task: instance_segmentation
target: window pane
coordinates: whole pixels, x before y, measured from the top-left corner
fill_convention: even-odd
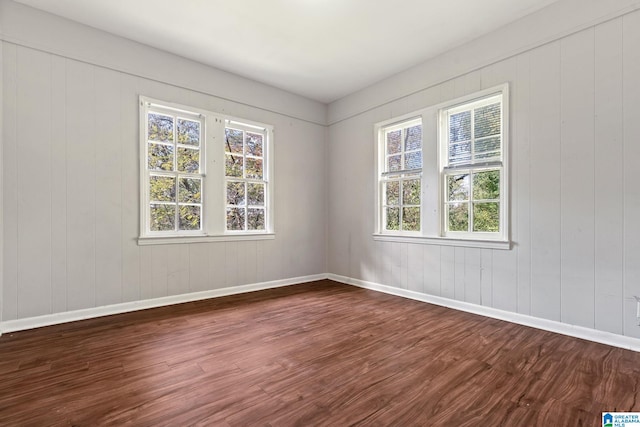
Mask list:
[[[195,145],[199,145],[200,141],[200,122],[184,119],[177,119],[177,142],[180,144]]]
[[[386,230],[399,230],[399,226],[400,220],[399,221],[400,213],[400,208],[386,208]]]
[[[180,230],[200,230],[201,218],[201,210],[200,206],[180,206],[180,215],[179,222]]]
[[[501,110],[500,103],[496,103],[475,109],[474,114],[474,137],[477,138],[500,134]]]
[[[248,225],[248,230],[265,230],[265,218],[264,209],[254,208],[249,208],[248,211],[248,219],[247,217]]]
[[[152,201],[162,201],[175,202],[175,178],[171,177],[151,176],[149,181],[150,199]]]
[[[151,231],[173,231],[175,228],[175,205],[170,205],[150,204],[150,227]]]
[[[155,113],[148,113],[148,139],[152,141],[173,142],[173,129],[174,125],[173,121],[173,117]]]
[[[231,155],[227,154],[225,164],[225,175],[228,177],[242,177],[243,161],[243,157],[236,155]]]
[[[400,184],[399,181],[393,181],[385,183],[386,189],[386,205],[399,205]]]
[[[420,207],[404,207],[403,210],[402,229],[408,231],[420,231]]]
[[[499,151],[492,151],[494,152],[476,153],[475,158],[478,161],[492,161],[497,160],[499,161],[501,156],[501,152]]]
[[[496,137],[491,137],[478,140],[475,141],[475,155],[476,159],[481,159],[486,160],[494,158],[500,159],[501,140],[501,136]]]
[[[227,208],[227,230],[244,230],[245,212],[245,208]]]
[[[406,153],[405,156],[405,164],[404,169],[407,170],[414,169],[418,169],[422,167],[422,156],[421,152],[414,152],[412,153]]]
[[[403,198],[402,205],[419,205],[421,192],[420,181],[419,179],[412,179],[410,180],[405,180],[402,185],[403,189]]]
[[[466,141],[471,139],[471,111],[465,111],[455,114],[451,115],[449,118],[449,142],[457,142]]]
[[[463,143],[449,144],[449,164],[469,163],[471,160],[471,142],[465,142]]]
[[[246,164],[245,171],[246,178],[255,179],[262,179],[263,175],[263,163],[262,159],[246,158],[244,163]]]
[[[500,195],[500,172],[496,169],[491,171],[487,171],[475,173],[473,177],[473,199],[476,200],[499,199]]]
[[[245,206],[245,186],[244,182],[227,182],[227,204],[232,205]]]
[[[386,142],[387,146],[387,154],[395,154],[401,152],[401,129],[396,131],[390,132],[387,133],[387,140]]]
[[[258,157],[263,157],[263,136],[259,134],[255,134],[247,132],[245,136],[246,140],[247,152],[246,154]]]
[[[162,170],[169,171],[173,170],[174,152],[174,147],[172,146],[163,145],[150,143],[148,149],[148,166],[149,170]]]
[[[449,231],[468,231],[469,218],[468,217],[468,203],[455,203],[448,205],[448,227]]]
[[[499,203],[474,203],[473,210],[473,223],[474,221],[473,231],[484,232],[499,232]]]
[[[450,175],[447,177],[448,183],[448,201],[465,200],[469,199],[469,174],[463,174],[461,175]]]
[[[397,171],[401,170],[402,166],[401,163],[401,155],[394,155],[396,156],[392,156],[388,157],[388,160],[387,171],[391,172],[392,171]]]
[[[226,139],[226,146],[225,151],[236,154],[243,154],[243,131],[237,130],[227,128],[225,129]]]
[[[406,129],[405,146],[405,151],[411,151],[421,149],[422,137],[422,125],[416,125]]]
[[[248,183],[247,186],[247,190],[248,204],[253,206],[257,205],[260,206],[264,205],[265,197],[265,188],[264,184],[260,184]]]
[[[179,202],[186,203],[201,203],[201,184],[202,180],[197,178],[180,178],[179,183]]]
[[[178,171],[183,172],[194,173],[198,173],[199,169],[200,161],[199,163],[200,152],[198,149],[182,148],[178,148]]]

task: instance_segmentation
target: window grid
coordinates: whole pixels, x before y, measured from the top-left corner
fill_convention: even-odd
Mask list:
[[[382,229],[387,231],[410,232],[419,232],[421,228],[421,182],[422,160],[422,129],[420,120],[413,119],[383,129],[384,164],[380,179],[380,188]],[[394,157],[399,159],[399,166],[395,166],[398,162],[391,161]],[[419,136],[416,140],[416,131]]]
[[[503,176],[503,101],[501,93],[444,110],[446,121],[446,139],[440,142],[446,147],[446,159],[442,172],[444,192],[443,227],[444,235],[468,234],[499,234],[503,232],[504,204],[501,199]],[[478,137],[476,126],[477,115],[486,113],[484,126],[490,127],[486,134]],[[458,139],[457,134],[465,134],[464,114],[468,114],[468,138]],[[456,181],[466,180],[466,189],[456,188]],[[486,143],[489,148],[481,151],[477,149],[480,143]],[[464,145],[468,143],[468,156],[464,151]],[[484,197],[475,197],[479,191]],[[494,146],[488,145],[493,140]],[[493,197],[486,197],[487,193]]]
[[[391,179],[386,179],[382,182],[383,188],[383,214],[385,229],[389,231],[420,231],[420,213],[421,207],[419,198],[415,203],[406,203],[405,188],[412,181],[417,183],[416,187],[418,192],[420,191],[420,175],[412,175],[401,178]],[[389,203],[388,187],[394,184],[398,185],[398,194],[396,203]],[[397,221],[393,221],[392,224],[397,224],[397,228],[389,227],[390,219],[389,213],[395,210],[397,210]],[[413,218],[414,222],[418,217],[418,227],[413,223],[404,220],[407,218]]]
[[[147,223],[151,233],[201,232],[203,225],[203,205],[202,201],[203,187],[202,147],[203,123],[198,113],[182,114],[166,110],[160,107],[151,106],[146,112],[146,138],[147,142],[146,159],[148,182],[147,188],[149,205]],[[189,182],[198,183],[193,185],[198,189],[194,194],[181,200],[184,188],[188,192]],[[171,131],[167,132],[158,122],[165,121],[171,122]],[[197,129],[197,137],[192,134],[187,123],[195,124]],[[162,200],[159,190],[164,190],[169,200]],[[158,160],[165,160],[168,154],[172,161],[161,163],[158,168]],[[157,190],[155,184],[164,181],[173,180],[172,185],[157,184]],[[185,157],[190,160],[181,165],[180,160]],[[179,143],[182,136],[189,143]],[[185,131],[181,135],[179,127]],[[165,147],[158,151],[156,147]]]
[[[509,85],[505,83],[419,110],[374,124],[377,138],[376,226],[373,240],[498,249],[511,249],[509,238]],[[388,134],[419,123],[423,133],[420,168],[404,170],[410,151],[418,151],[415,146],[390,150]],[[402,225],[407,223],[404,208],[414,208],[420,217],[418,231],[408,230]],[[415,178],[420,184],[419,199],[403,200],[406,186]],[[449,189],[449,178],[459,178],[460,182]],[[449,223],[450,216],[457,220]]]
[[[274,238],[272,205],[273,187],[269,179],[273,130],[271,126],[181,105],[140,96],[139,122],[140,176],[140,229],[139,244],[164,244],[186,242],[232,240],[260,240]],[[225,148],[225,131],[230,128],[240,130],[234,150]],[[227,227],[227,207],[242,211],[237,216],[237,227]],[[228,200],[228,185],[235,185],[236,193],[233,200]],[[227,154],[233,154],[235,161],[228,162]]]
[[[503,133],[502,120],[503,113],[502,108],[502,95],[487,97],[489,98],[478,101],[475,101],[447,110],[447,129],[448,151],[447,162],[450,167],[471,165],[483,162],[502,161],[502,137]],[[482,108],[489,107],[497,104],[500,111],[499,118],[500,126],[498,132],[480,137],[476,137],[476,112]],[[452,117],[469,112],[469,138],[461,141],[452,142],[451,121]],[[459,147],[465,144],[469,144],[470,148],[470,157],[468,161],[457,161],[451,158],[451,146]],[[477,152],[477,146],[479,142],[488,141],[495,137],[499,138],[499,145],[497,149],[485,151],[484,154],[493,154],[493,156],[487,156],[479,158]]]
[[[486,197],[482,198],[476,197],[475,183],[476,177],[479,174],[495,172],[499,175],[501,173],[500,169],[472,169],[462,170],[463,169],[445,173],[445,181],[447,184],[447,199],[445,203],[445,216],[448,220],[444,222],[447,233],[451,231],[456,232],[460,231],[467,232],[471,230],[475,232],[500,232],[501,223],[498,224],[498,228],[493,230],[479,229],[474,223],[477,215],[474,214],[476,206],[481,206],[488,207],[495,204],[498,208],[496,213],[500,212],[500,201],[499,192],[495,193],[497,197],[489,198]],[[463,229],[456,229],[456,227],[452,227],[450,214],[452,209],[460,205],[466,205],[466,217],[468,221],[468,226]],[[451,187],[449,183],[457,178],[460,179],[468,178],[468,190],[463,198],[451,200]]]
[[[265,156],[267,133],[263,130],[247,128],[239,124],[228,124],[225,128],[225,183],[226,197],[225,206],[226,218],[225,227],[228,232],[257,231],[264,231],[267,223],[267,208],[266,204],[268,187]],[[238,142],[241,146],[238,151]]]

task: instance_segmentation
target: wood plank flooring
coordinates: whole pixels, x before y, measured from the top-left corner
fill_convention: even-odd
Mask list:
[[[640,353],[637,353],[327,281],[313,283],[100,318],[0,336],[0,426],[80,426],[113,425],[158,426],[351,426],[599,426],[602,411],[640,411]]]

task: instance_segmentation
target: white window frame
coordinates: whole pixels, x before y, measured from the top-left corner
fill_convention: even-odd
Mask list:
[[[141,193],[144,201],[141,205],[141,213],[144,220],[144,234],[149,237],[160,236],[168,237],[173,236],[189,236],[200,235],[206,227],[206,219],[203,214],[205,204],[202,196],[205,192],[201,190],[201,198],[200,203],[191,204],[200,206],[201,212],[200,229],[194,230],[154,231],[150,229],[151,217],[150,182],[153,177],[163,177],[174,178],[178,187],[180,177],[201,179],[201,189],[206,190],[205,176],[206,160],[205,137],[206,133],[205,116],[198,112],[148,102],[144,104],[144,116],[141,120],[144,136],[141,145],[141,158],[144,162],[142,170],[141,183]],[[200,153],[199,171],[193,172],[181,172],[177,170],[178,148],[197,149],[185,145],[177,144],[176,125],[178,119],[184,119],[200,123],[200,140],[197,148]],[[169,143],[147,140],[148,122],[149,113],[155,113],[163,116],[172,117],[174,123],[173,136],[173,142]],[[173,169],[169,171],[148,169],[148,148],[151,143],[159,145],[176,147],[173,157]],[[178,190],[176,192],[174,202],[155,202],[154,204],[175,206],[174,223],[178,228],[179,220],[179,206],[184,204],[179,202]]]
[[[508,227],[508,177],[506,163],[508,156],[508,130],[508,120],[509,116],[508,107],[508,86],[503,86],[499,92],[471,95],[441,106],[438,113],[438,138],[440,182],[440,194],[441,232],[442,236],[463,239],[471,239],[504,241],[508,239],[507,233]],[[469,173],[469,198],[468,202],[469,222],[469,228],[473,231],[473,175],[477,173],[491,170],[498,170],[500,175],[499,222],[500,228],[498,232],[452,231],[448,229],[447,212],[447,176]],[[475,160],[474,109],[497,103],[501,103],[501,148],[499,158],[484,162]],[[471,147],[471,160],[458,165],[450,165],[448,157],[449,129],[449,116],[465,111],[471,111],[471,130],[472,134]]]
[[[378,207],[379,229],[382,234],[398,235],[419,236],[422,230],[422,214],[420,221],[420,230],[403,230],[402,226],[403,220],[403,207],[414,207],[414,205],[405,205],[403,199],[403,186],[405,181],[419,179],[422,186],[422,167],[407,170],[391,171],[387,171],[388,158],[397,154],[388,155],[387,150],[387,140],[386,136],[388,133],[401,130],[401,165],[404,166],[406,153],[418,152],[423,153],[422,144],[420,150],[412,150],[406,151],[404,145],[405,133],[405,129],[418,125],[422,126],[422,122],[421,117],[413,117],[379,127],[378,132],[381,154],[379,158],[378,170],[382,171],[378,175]],[[387,206],[386,199],[385,183],[399,181],[399,203],[397,207],[399,208],[399,230],[386,230],[386,210]],[[422,203],[418,206],[422,213]],[[421,203],[422,201],[422,190],[421,192]]]
[[[225,119],[225,132],[227,128],[260,135],[263,137],[263,178],[231,177],[225,175],[224,180],[224,188],[226,189],[229,182],[242,182],[245,186],[245,203],[241,206],[230,205],[226,197],[226,190],[224,201],[225,211],[231,208],[244,209],[245,213],[245,217],[244,224],[245,230],[230,230],[226,228],[229,224],[225,221],[225,232],[229,234],[243,234],[255,232],[260,233],[262,230],[248,230],[248,210],[253,208],[260,209],[264,209],[265,219],[265,232],[267,228],[271,217],[269,210],[269,199],[271,188],[269,177],[270,168],[267,160],[271,157],[265,152],[268,145],[269,133],[267,129],[262,125],[256,125],[241,121]],[[248,193],[246,190],[247,186],[252,183],[263,184],[265,191],[265,206],[253,206],[248,204]],[[246,165],[247,159],[259,159],[247,153],[246,148],[243,143],[243,165]],[[229,153],[225,143],[225,155],[224,162]]]
[[[374,240],[383,241],[402,242],[497,249],[511,249],[509,216],[510,212],[509,189],[509,110],[509,85],[505,84],[483,90],[381,122],[375,124],[374,131],[378,140],[376,153],[375,228],[373,235]],[[443,119],[447,112],[465,108],[465,104],[481,101],[494,96],[502,96],[502,120],[501,161],[484,164],[466,165],[467,169],[479,170],[492,168],[501,169],[500,184],[500,232],[496,233],[467,232],[447,232],[445,218],[445,173],[454,169],[448,169],[448,124]],[[409,120],[417,117],[421,119],[423,140],[422,147],[421,218],[421,232],[416,234],[401,233],[384,229],[382,206],[381,174],[384,170],[386,157],[383,135],[383,130],[394,124]]]
[[[139,100],[140,146],[140,231],[138,245],[144,245],[246,240],[262,240],[275,238],[273,206],[273,127],[265,124],[166,101],[140,96]],[[170,112],[179,116],[198,117],[201,122],[201,150],[199,175],[202,176],[202,196],[201,230],[182,230],[159,232],[150,230],[150,207],[149,182],[150,176],[166,173],[148,170],[147,118],[149,110]],[[264,135],[263,144],[263,172],[265,187],[265,230],[226,231],[226,201],[225,152],[225,127],[228,122],[247,127]]]

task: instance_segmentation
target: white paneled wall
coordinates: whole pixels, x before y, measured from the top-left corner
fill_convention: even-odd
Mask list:
[[[3,87],[4,253],[2,322],[135,301],[317,274],[326,273],[326,208],[322,195],[326,194],[325,167],[326,127],[211,96],[8,42],[3,42]],[[275,125],[275,240],[148,246],[137,246],[139,223],[139,184],[138,96],[142,95],[211,110]]]
[[[623,212],[622,245],[622,276],[623,288],[622,292],[623,314],[623,326],[625,334],[639,336],[640,327],[636,318],[636,302],[631,299],[631,295],[640,296],[640,192],[638,186],[638,173],[640,162],[640,81],[640,13],[636,12],[625,17],[622,24],[623,53],[622,58],[622,88],[623,98],[622,109],[623,139],[622,156],[623,178],[621,183],[622,189],[622,198],[613,205]]]
[[[640,195],[637,176],[640,165],[640,14],[636,11],[556,40],[498,62],[331,124],[329,140],[330,213],[329,272],[342,276],[623,335],[640,338],[640,329],[637,325],[633,295],[640,295]],[[374,227],[374,123],[507,81],[511,89],[511,232],[513,247],[510,251],[373,241]],[[434,79],[407,73],[409,87]],[[354,104],[365,98],[375,98],[375,86],[354,98]],[[341,100],[336,111],[349,102]]]
[[[594,196],[595,212],[594,235],[594,256],[598,262],[594,264],[594,280],[596,305],[594,316],[596,324],[605,331],[614,332],[623,330],[623,317],[609,314],[623,312],[624,240],[624,219],[623,200],[624,181],[623,132],[623,26],[617,21],[611,21],[595,28],[594,59],[594,79],[599,83],[595,86],[594,99],[595,112],[594,129],[594,174]]]
[[[2,243],[1,322],[284,279],[328,273],[640,339],[634,295],[640,296],[640,194],[637,176],[640,165],[640,7],[637,0],[597,1],[563,0],[552,7],[338,101],[328,106],[228,74],[5,0],[0,0],[2,107]],[[374,241],[375,150],[374,123],[506,82],[511,85],[510,208],[512,250],[498,250]],[[147,246],[139,246],[139,183],[138,98],[139,94],[270,124],[275,127],[275,240]],[[425,159],[425,167],[435,167],[437,159]],[[546,13],[554,16],[541,31]]]

